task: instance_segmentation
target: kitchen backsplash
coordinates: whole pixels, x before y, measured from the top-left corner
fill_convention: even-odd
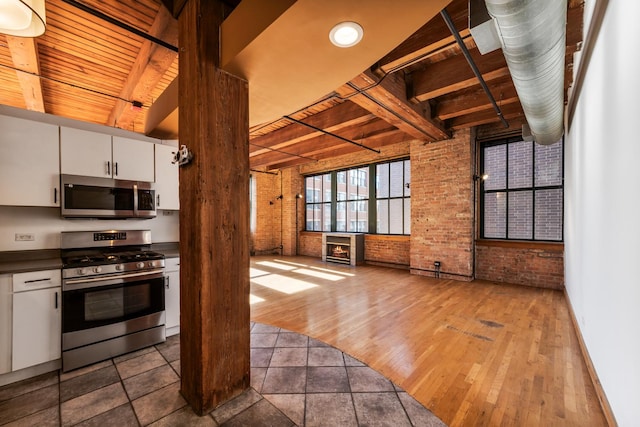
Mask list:
[[[179,238],[179,212],[159,210],[156,218],[148,219],[105,220],[93,219],[70,219],[60,218],[60,208],[0,206],[0,251],[9,251],[47,249],[56,249],[60,247],[60,231],[76,231],[122,229],[150,229],[153,242],[177,242]]]

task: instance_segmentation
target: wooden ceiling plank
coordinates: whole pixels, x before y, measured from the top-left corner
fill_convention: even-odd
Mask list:
[[[123,128],[127,128],[135,118],[136,112],[128,108],[129,104],[126,100],[146,100],[151,92],[159,82],[165,73],[171,66],[178,54],[145,39],[138,54],[117,101],[106,122],[107,126],[117,126]],[[150,35],[165,40],[169,43],[177,44],[178,40],[177,22],[165,7],[161,7],[150,30]]]
[[[435,108],[436,116],[441,120],[446,120],[455,117],[493,108],[493,107],[487,95],[479,84],[473,87],[437,98],[436,99],[437,103]],[[495,80],[490,86],[491,92],[499,106],[518,101],[518,96],[514,86],[510,78]]]
[[[354,79],[348,84],[337,89],[338,94],[348,98],[382,119],[415,138],[426,141],[436,141],[451,137],[442,124],[435,120],[425,117],[425,113],[420,105],[409,103],[406,97],[406,87],[404,78],[398,73],[390,74],[380,81],[371,71],[366,71]]]
[[[470,87],[478,83],[477,79],[463,55],[459,55],[431,65],[422,70],[411,73],[413,83],[410,98],[420,102]],[[486,82],[510,75],[501,49],[482,56],[476,48],[470,50],[471,55]]]
[[[457,130],[490,123],[499,122],[500,118],[496,115],[495,111],[492,109],[480,112],[453,118],[447,121],[447,122],[451,129]],[[522,108],[519,102],[515,102],[507,105],[502,108],[502,113],[506,120],[513,118],[524,116]]]
[[[282,169],[312,162],[331,158],[356,152],[360,149],[352,144],[345,143],[343,144],[338,144],[329,149],[317,153],[314,160],[302,158],[293,158],[279,162],[273,162],[268,165],[260,166],[268,168],[266,170],[273,170]],[[384,132],[377,136],[371,137],[367,139],[367,143],[373,148],[380,148],[384,146],[391,145],[406,141],[409,136],[396,128]]]
[[[307,158],[314,158],[319,154],[328,151],[334,150],[339,146],[347,145],[353,147],[357,150],[362,150],[363,148],[347,142],[338,139],[330,135],[322,134],[314,138],[287,148],[281,151],[274,151],[262,153],[258,155],[250,156],[250,161],[252,165],[267,166],[273,163],[279,162],[288,158],[301,156]],[[366,127],[356,126],[350,129],[341,136],[368,147],[373,148],[380,143],[381,138],[385,135],[395,134],[398,130],[381,119],[377,119]],[[406,134],[402,133],[405,140],[409,137]]]
[[[8,46],[13,60],[13,65],[16,70],[17,77],[20,85],[27,109],[32,111],[45,112],[44,100],[41,82],[40,81],[40,70],[37,43],[35,38],[16,37],[7,35],[6,37]]]
[[[371,114],[360,106],[351,102],[345,102],[336,106],[306,118],[304,122],[316,127],[323,129],[329,132],[337,132],[345,128],[364,123],[371,120]],[[275,148],[282,148],[314,137],[322,133],[310,128],[296,124],[292,124],[280,129],[262,136],[250,138],[250,142],[255,146]]]
[[[444,21],[440,15],[435,15],[431,20],[378,62],[377,67],[385,72],[396,70],[423,59],[445,47],[455,45],[455,41]],[[462,37],[466,37],[470,34],[468,28],[468,0],[454,0],[446,8]]]

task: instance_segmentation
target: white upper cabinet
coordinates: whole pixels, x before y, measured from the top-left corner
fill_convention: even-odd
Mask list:
[[[104,134],[71,128],[61,127],[60,130],[61,152],[61,173],[66,174],[100,177],[112,177],[112,171],[111,136]]]
[[[86,176],[113,178],[127,180],[154,182],[154,155],[153,144],[141,141],[72,128],[60,127],[61,155],[61,173]]]
[[[178,165],[172,163],[173,157],[178,148],[166,145],[155,144],[155,174],[156,206],[158,209],[179,210],[179,176]]]
[[[41,123],[23,119],[5,116],[0,116],[0,205],[25,206],[59,206],[59,143],[58,126],[45,123]]]
[[[127,180],[153,182],[154,180],[154,144],[147,142],[126,138],[114,136],[113,141],[114,178]]]

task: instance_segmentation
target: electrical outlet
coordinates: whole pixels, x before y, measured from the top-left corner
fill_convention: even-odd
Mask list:
[[[35,235],[32,233],[15,233],[15,241],[34,241],[35,239]]]

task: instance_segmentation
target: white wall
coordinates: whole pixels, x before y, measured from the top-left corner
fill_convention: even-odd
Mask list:
[[[620,426],[637,426],[640,419],[640,289],[640,80],[640,57],[633,49],[634,41],[640,39],[640,26],[637,21],[640,11],[640,1],[610,1],[593,53],[572,125],[567,134],[565,160],[565,269],[566,289],[589,354],[615,416]],[[594,4],[587,4],[587,10],[591,11]]]
[[[152,242],[179,242],[179,213],[175,211],[165,211],[159,210],[156,218],[148,219],[101,220],[97,219],[68,219],[60,217],[60,208],[30,207],[18,207],[0,206],[0,251],[10,251],[44,249],[56,249],[60,247],[60,231],[76,231],[120,229],[124,230],[137,229],[151,229]],[[36,236],[34,241],[15,241],[15,233],[32,233]]]

